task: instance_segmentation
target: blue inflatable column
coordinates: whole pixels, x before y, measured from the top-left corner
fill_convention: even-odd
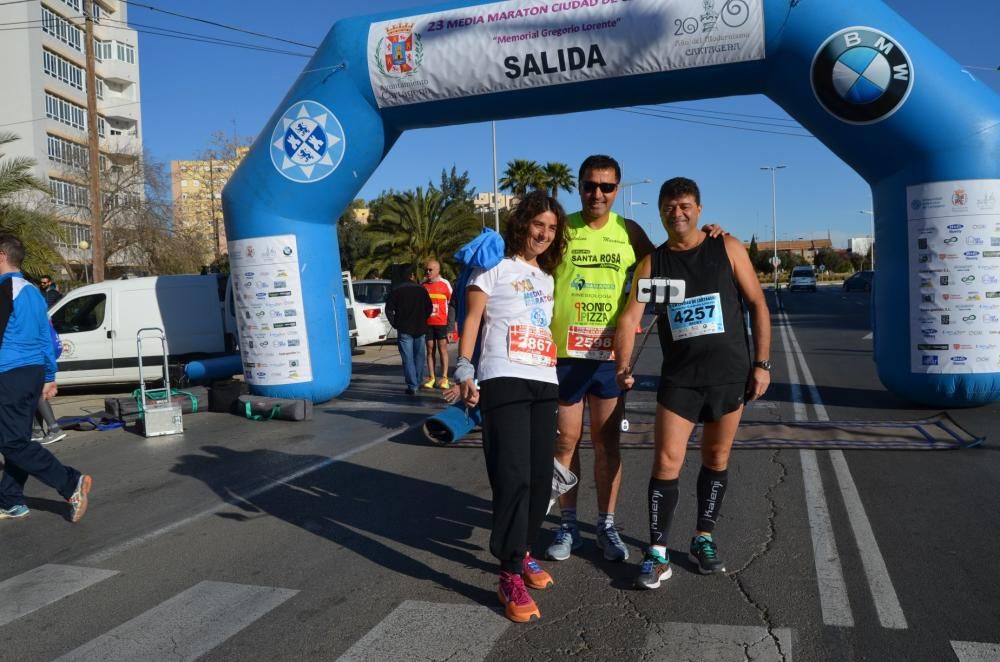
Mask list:
[[[393,139],[386,139],[381,118],[370,102],[370,85],[352,78],[338,47],[338,30],[335,26],[265,127],[223,191],[223,205],[245,377],[255,395],[308,399],[320,403],[343,393],[351,379],[351,353],[336,226],[337,220],[380,162]]]

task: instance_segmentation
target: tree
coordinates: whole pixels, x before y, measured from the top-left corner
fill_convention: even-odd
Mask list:
[[[393,263],[418,264],[433,256],[441,263],[443,276],[454,278],[456,271],[451,256],[479,232],[480,224],[468,205],[461,202],[447,202],[443,193],[435,189],[425,191],[419,186],[415,191],[380,196],[378,216],[369,222],[367,231],[371,240],[371,252],[369,256],[358,260],[354,267],[359,273],[366,274],[372,270],[386,274]]]
[[[15,234],[23,243],[27,253],[21,270],[25,273],[37,277],[52,269],[52,265],[60,263],[62,259],[55,247],[60,235],[58,219],[44,208],[49,205],[42,203],[48,191],[46,185],[30,173],[36,162],[28,157],[4,158],[4,153],[0,152],[0,232]],[[15,133],[3,132],[0,136],[0,148],[19,139]]]
[[[462,175],[458,175],[456,166],[453,165],[450,174],[442,168],[440,187],[436,189],[442,192],[447,203],[459,201],[466,202],[471,202],[476,193],[475,188],[469,188],[470,178],[468,171],[464,171]],[[429,183],[428,190],[435,188],[433,184]]]
[[[824,266],[828,272],[837,273],[844,273],[851,270],[851,266],[850,262],[842,253],[831,248],[822,248],[817,253],[814,260],[815,267]]]
[[[755,233],[752,237],[748,250],[748,254],[752,264],[756,264],[757,258],[760,251],[757,242]]]
[[[559,189],[564,190],[569,193],[573,191],[575,187],[575,178],[572,170],[569,165],[561,162],[548,162],[542,169],[543,175],[544,187],[548,190],[551,197],[557,198]]]
[[[341,269],[352,272],[353,277],[360,278],[368,275],[356,272],[356,263],[363,257],[371,254],[371,240],[365,225],[356,219],[354,211],[365,207],[365,201],[359,198],[353,201],[341,215],[337,222],[337,232],[341,263]]]
[[[545,188],[544,172],[537,162],[528,160],[516,159],[509,162],[505,171],[499,182],[499,188],[511,192],[515,197],[523,198],[530,189],[535,190]]]

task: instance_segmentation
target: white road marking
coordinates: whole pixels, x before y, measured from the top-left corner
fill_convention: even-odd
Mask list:
[[[833,529],[816,457],[816,451],[804,449],[800,452],[806,500],[823,621],[825,625],[844,627],[854,627],[854,621],[842,568],[837,551]]]
[[[59,600],[117,574],[117,571],[53,564],[47,564],[0,582],[0,627]]]
[[[995,662],[1000,659],[1000,644],[983,643],[963,641],[951,641],[952,647],[959,662]]]
[[[245,494],[235,495],[226,499],[222,503],[147,533],[143,534],[80,559],[76,562],[87,565],[95,565],[100,564],[117,555],[218,512],[242,501],[252,499],[277,487],[285,485],[307,475],[381,444],[407,428],[398,428],[379,438],[333,457],[325,458],[259,487]]]
[[[59,658],[57,662],[99,661],[106,662],[141,660],[195,660],[222,643],[295,595],[299,591],[279,588],[204,581]]]
[[[830,455],[856,541],[872,596],[883,628],[906,629],[908,626],[872,528],[843,452],[839,450],[832,450]],[[830,421],[829,417],[798,341],[785,313],[781,312],[783,331],[787,326],[787,336],[792,344],[792,350],[802,368],[802,377],[810,393],[817,419],[821,421]]]
[[[401,604],[348,650],[337,662],[382,662],[386,660],[447,660],[451,662],[480,662],[487,657],[496,641],[511,624],[507,619],[485,606],[433,603],[407,600]]]
[[[849,519],[860,552],[863,565],[881,624],[885,628],[906,629],[908,625],[892,583],[887,567],[876,540],[875,536],[844,456],[840,450],[831,452],[831,458],[848,514]]]
[[[666,623],[655,626],[647,636],[642,660],[672,662],[679,660],[686,662],[744,662],[749,659],[758,662],[793,662],[792,649],[792,631],[786,628],[775,628],[772,635],[763,627],[751,626],[711,625],[690,623]]]
[[[873,333],[869,332],[871,333],[869,333],[862,337],[862,340],[872,340],[873,338]]]
[[[854,621],[842,568],[837,551],[835,538],[815,451],[803,449],[800,454],[807,510],[823,621],[828,626],[853,627]],[[796,421],[808,420],[807,410],[804,402],[790,334],[790,323],[782,310],[777,315],[779,329],[786,352],[786,356],[794,415]]]

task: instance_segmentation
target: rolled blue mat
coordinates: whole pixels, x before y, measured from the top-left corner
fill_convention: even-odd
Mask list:
[[[442,445],[454,444],[480,424],[481,420],[480,411],[477,407],[467,411],[465,405],[456,403],[446,408],[437,414],[428,418],[422,426],[423,431],[428,440],[435,444]]]
[[[227,378],[243,372],[241,357],[238,353],[224,356],[189,362],[184,366],[184,375],[192,382],[199,382]]]

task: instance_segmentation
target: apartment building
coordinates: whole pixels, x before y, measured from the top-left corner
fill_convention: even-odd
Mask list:
[[[229,253],[222,212],[222,189],[250,148],[244,146],[235,148],[235,156],[228,158],[197,160],[171,160],[171,179],[174,227],[193,234],[201,239],[204,247],[203,261],[206,265],[221,255]]]
[[[0,131],[14,132],[20,139],[6,146],[6,157],[27,156],[38,162],[34,174],[49,185],[52,200],[65,217],[66,236],[60,249],[70,262],[83,263],[91,261],[90,250],[80,250],[80,241],[90,242],[90,192],[88,184],[89,157],[87,123],[85,24],[83,0],[29,0],[17,3],[0,3],[0,23],[5,26],[0,46]],[[139,72],[138,33],[127,26],[127,4],[120,0],[94,0],[93,7],[100,168],[104,171],[122,159],[141,154],[142,141]]]

